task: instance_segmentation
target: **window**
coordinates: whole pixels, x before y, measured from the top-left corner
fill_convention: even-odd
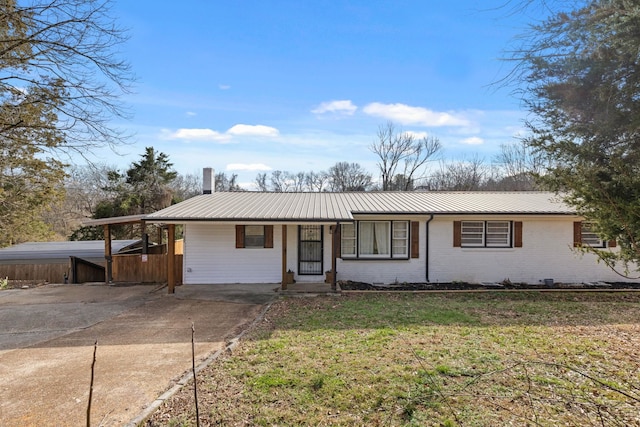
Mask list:
[[[415,257],[417,257],[418,223],[413,223],[411,229],[415,231],[410,233],[409,221],[360,221],[341,225],[341,258],[361,258],[406,259],[414,255],[410,253],[410,238],[416,240],[411,242],[415,248]]]
[[[390,243],[389,238],[390,222],[386,221],[362,221],[358,223],[359,240],[358,238],[359,248],[359,254],[362,256],[379,257],[390,257]]]
[[[236,225],[236,248],[273,248],[273,225]]]
[[[462,221],[462,246],[477,246],[481,247],[484,246],[484,222],[474,221],[475,222],[467,221]]]
[[[244,241],[244,248],[264,248],[264,226],[256,225],[252,225],[250,226],[245,226]]]
[[[508,221],[488,221],[486,224],[485,243],[487,247],[507,247],[511,246],[511,223]]]
[[[494,248],[507,247],[511,247],[512,237],[512,221],[456,221],[454,224],[454,246],[461,247],[490,247]],[[516,239],[516,247],[522,246],[521,241],[521,236],[522,230],[521,223],[516,223],[516,228],[519,234]]]
[[[344,257],[356,257],[356,228],[355,223],[347,223],[341,225],[341,252]]]
[[[392,223],[392,256],[397,257],[397,256],[404,257],[408,256],[408,246],[407,244],[409,236],[408,227],[408,223],[404,221],[397,221]]]
[[[577,222],[574,231],[574,246],[579,246],[584,245],[594,247],[601,248],[605,247],[605,243],[600,237],[595,230],[594,224],[589,222]],[[616,246],[614,244],[610,246]]]

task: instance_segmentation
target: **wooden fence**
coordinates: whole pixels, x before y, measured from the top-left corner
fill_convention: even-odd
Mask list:
[[[164,283],[167,282],[168,274],[167,270],[168,265],[167,254],[150,254],[144,255],[137,254],[133,255],[113,255],[112,276],[114,282]],[[182,271],[183,255],[175,255],[175,264],[176,284],[182,284]]]
[[[69,275],[69,261],[61,263],[49,263],[35,264],[33,263],[0,265],[0,277],[3,278],[7,277],[13,280],[24,280],[37,282],[64,283],[64,277]]]

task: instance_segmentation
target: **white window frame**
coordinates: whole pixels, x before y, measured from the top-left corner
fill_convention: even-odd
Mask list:
[[[346,259],[410,259],[410,221],[406,220],[393,221],[391,220],[363,220],[352,223],[347,223],[341,224],[341,258]],[[371,224],[374,233],[381,230],[382,224],[386,225],[386,232],[384,236],[372,236],[373,240],[367,241],[363,240],[363,224]],[[380,253],[365,253],[367,246],[371,245],[375,250],[380,244],[384,245],[386,252]]]
[[[513,247],[513,222],[505,220],[490,220],[488,221],[474,220],[461,221],[461,247],[478,248],[509,248]]]
[[[409,221],[392,221],[391,228],[391,258],[409,258],[410,244],[409,238],[410,236],[410,228]],[[396,251],[402,249],[401,253]],[[405,244],[402,244],[403,240]]]
[[[356,228],[357,228],[355,223],[344,223],[340,225],[341,227],[341,231],[340,235],[341,239],[341,250],[342,258],[357,258],[357,235]]]

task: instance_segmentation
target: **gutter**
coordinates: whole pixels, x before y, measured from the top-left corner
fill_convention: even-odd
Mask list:
[[[425,228],[426,228],[425,235],[426,239],[425,260],[425,278],[427,283],[429,283],[429,228],[429,223],[433,220],[434,216],[431,212],[429,219],[426,221]]]

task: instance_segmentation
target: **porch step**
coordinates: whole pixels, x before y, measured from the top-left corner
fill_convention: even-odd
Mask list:
[[[341,292],[338,285],[336,291],[333,291],[330,284],[322,283],[302,283],[299,282],[287,285],[287,290],[278,289],[278,293],[281,295],[296,296],[306,296],[329,295],[337,295]]]

